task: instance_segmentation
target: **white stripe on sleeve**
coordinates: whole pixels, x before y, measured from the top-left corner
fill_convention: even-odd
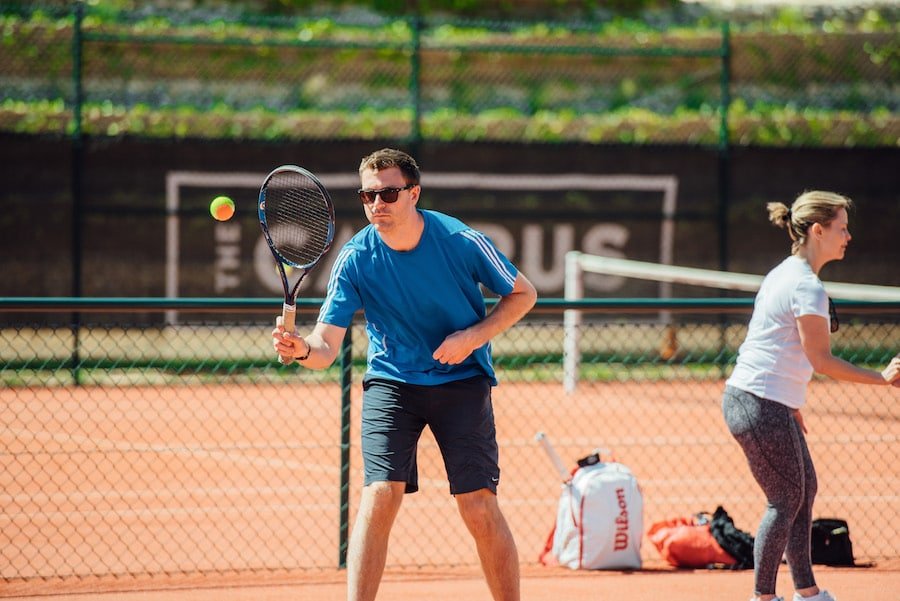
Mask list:
[[[497,250],[484,234],[471,229],[460,232],[475,243],[505,281],[506,280],[510,287],[514,287],[515,281],[515,277],[501,259]]]
[[[326,292],[326,296],[320,309],[319,315],[320,319],[327,311],[330,305],[333,302],[336,289],[336,281],[354,251],[352,248],[344,247],[335,260],[327,285]]]

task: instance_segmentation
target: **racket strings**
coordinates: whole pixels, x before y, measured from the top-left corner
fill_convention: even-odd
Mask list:
[[[268,184],[266,195],[266,218],[273,243],[284,258],[300,266],[313,264],[327,249],[329,244],[332,218],[325,195],[314,182],[301,174],[290,172],[275,175]]]

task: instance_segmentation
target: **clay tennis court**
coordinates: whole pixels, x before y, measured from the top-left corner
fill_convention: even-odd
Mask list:
[[[339,388],[332,384],[260,385],[232,385],[25,388],[0,390],[4,449],[0,581],[1,596],[64,599],[303,599],[313,601],[344,597],[344,573],[337,568],[339,536]],[[719,415],[720,378],[683,382],[631,381],[592,383],[566,395],[559,383],[504,381],[494,394],[501,453],[500,501],[519,545],[524,599],[742,599],[752,590],[752,572],[671,570],[644,539],[645,570],[630,572],[580,572],[536,563],[553,523],[559,487],[553,468],[534,439],[536,431],[546,431],[563,457],[572,460],[602,445],[636,473],[644,494],[643,532],[653,521],[724,506],[740,528],[753,531],[764,502]],[[898,598],[900,564],[885,554],[880,516],[900,514],[900,468],[878,447],[898,445],[898,423],[883,406],[885,390],[816,380],[811,386],[811,406],[806,415],[811,449],[820,473],[816,515],[848,518],[858,561],[876,558],[874,568],[819,568],[820,581],[844,601]],[[393,532],[387,572],[379,599],[489,599],[476,565],[474,550],[448,493],[436,446],[426,431],[420,449],[420,492],[407,497]],[[351,521],[360,485],[358,385],[352,392],[349,500]],[[779,581],[779,594],[791,594],[786,573]]]
[[[524,567],[522,574],[522,600],[591,601],[599,599],[627,599],[632,601],[732,599],[746,601],[752,588],[752,573],[700,570],[648,569],[633,573],[611,572],[575,572],[562,568],[544,568]],[[300,576],[275,583],[244,581],[240,579],[223,580],[216,584],[186,580],[162,590],[149,584],[140,592],[91,592],[89,586],[82,587],[83,593],[49,591],[65,590],[46,585],[47,593],[38,595],[23,593],[22,597],[34,601],[103,601],[110,599],[133,601],[338,601],[346,598],[343,573],[330,572],[307,577]],[[430,601],[491,600],[480,573],[472,569],[433,569],[410,572],[387,570],[377,598],[393,601]],[[892,601],[900,587],[900,565],[872,570],[820,567],[817,572],[820,583],[839,593],[839,601]],[[783,568],[778,583],[788,583],[789,574]]]

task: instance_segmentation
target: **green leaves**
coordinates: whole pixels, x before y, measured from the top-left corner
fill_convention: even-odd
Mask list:
[[[81,112],[84,133],[101,136],[198,137],[218,139],[403,139],[418,131],[426,138],[442,140],[616,143],[715,144],[719,139],[723,95],[722,32],[708,16],[690,22],[608,15],[581,23],[422,19],[420,30],[411,18],[358,13],[331,16],[207,15],[194,11],[122,10],[123,3],[102,1],[86,6],[81,81],[85,99]],[[891,85],[900,71],[900,49],[894,20],[870,10],[850,21],[835,13],[816,23],[796,7],[769,14],[765,32],[745,24],[731,35],[728,126],[732,143],[766,145],[895,146],[900,135],[900,118]],[[74,130],[73,19],[70,13],[29,8],[0,14],[0,130],[28,133],[62,133]]]

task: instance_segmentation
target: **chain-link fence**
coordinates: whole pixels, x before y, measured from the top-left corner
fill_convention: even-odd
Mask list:
[[[210,300],[179,301],[180,325],[166,327],[161,311],[175,301],[22,301],[1,306],[12,319],[0,332],[0,474],[0,583],[147,577],[163,581],[176,575],[276,574],[341,567],[361,481],[358,419],[366,340],[360,324],[353,327],[337,366],[318,372],[279,366],[271,354],[269,311],[200,320],[225,306]],[[635,470],[644,494],[644,531],[653,521],[725,507],[741,530],[754,531],[765,502],[720,415],[722,387],[745,331],[750,304],[693,302],[689,315],[674,302],[612,303],[606,308],[595,300],[588,305],[542,301],[534,313],[494,342],[500,386],[493,391],[502,469],[499,498],[516,537],[523,564],[535,564],[554,521],[559,490],[556,473],[533,436],[543,430],[569,463],[599,447]],[[857,559],[877,561],[900,556],[900,413],[897,389],[847,384],[816,378],[810,386],[805,419],[820,481],[815,515],[848,519]],[[426,429],[419,447],[419,492],[406,497],[393,533],[388,562],[390,567],[477,565],[477,557],[452,501],[436,445]],[[900,348],[900,304],[842,307],[840,329],[833,337],[835,353],[860,365],[883,366]],[[582,363],[576,389],[564,392],[562,307],[588,307],[580,331]],[[244,311],[280,306],[265,299],[245,302]],[[52,319],[32,322],[24,311],[51,311]],[[642,553],[648,563],[660,560],[645,540]],[[155,317],[134,323],[134,311]],[[663,320],[658,311],[675,308]]]
[[[893,146],[899,134],[895,22],[886,17],[863,23],[805,20],[778,32],[723,22],[617,24],[616,20],[575,23],[488,21],[412,17],[394,18],[352,13],[271,18],[148,9],[128,13],[73,2],[71,10],[0,4],[4,50],[0,63],[0,130],[28,133],[64,133],[106,137],[282,139],[356,139],[626,143],[668,143],[718,145]]]

